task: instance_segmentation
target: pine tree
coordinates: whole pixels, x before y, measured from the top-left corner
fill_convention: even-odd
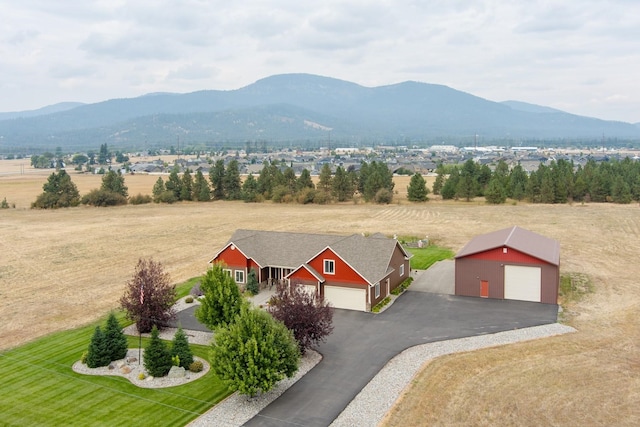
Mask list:
[[[122,195],[124,197],[128,197],[128,188],[125,184],[125,180],[120,171],[116,172],[110,169],[102,178],[101,190],[109,191],[115,193]]]
[[[86,363],[89,368],[93,368],[110,365],[111,360],[109,350],[107,347],[105,336],[101,328],[97,326],[91,339],[87,354]]]
[[[209,179],[211,183],[211,187],[213,191],[212,196],[214,200],[223,200],[225,197],[224,181],[225,173],[224,159],[220,159],[215,162],[214,167],[210,169],[209,175]]]
[[[180,200],[182,184],[180,177],[178,175],[178,166],[176,165],[172,170],[169,176],[168,180],[165,185],[167,191],[171,192],[175,198],[175,200]]]
[[[50,209],[78,206],[80,203],[80,196],[77,187],[71,180],[71,178],[63,168],[56,173],[52,173],[48,178],[47,181],[43,186],[43,193],[38,196],[36,200],[32,205],[32,208]]]
[[[296,191],[298,191],[302,190],[306,188],[315,189],[315,185],[314,185],[309,171],[305,167],[302,171],[296,182]]]
[[[439,163],[436,169],[436,173],[437,175],[432,188],[433,190],[433,194],[436,195],[440,195],[444,184],[445,178],[445,171],[444,167],[442,163]]]
[[[180,363],[179,365],[187,370],[193,361],[193,354],[189,345],[188,338],[181,327],[179,327],[175,334],[172,342],[171,353],[172,357],[178,356]]]
[[[154,202],[156,203],[160,203],[162,201],[162,197],[166,190],[164,182],[161,176],[156,181],[153,187],[152,193]]]
[[[454,199],[456,196],[457,189],[460,178],[459,170],[456,166],[451,171],[448,177],[443,186],[441,194],[443,199],[447,200],[448,199]]]
[[[415,202],[423,202],[428,200],[428,190],[426,186],[426,182],[423,177],[420,173],[415,173],[411,178],[409,186],[407,187],[408,195],[408,200]]]
[[[188,201],[193,200],[193,178],[189,169],[186,169],[182,176],[180,190],[180,200]]]
[[[488,203],[495,204],[503,204],[506,200],[506,190],[503,185],[503,181],[501,179],[499,175],[494,175],[489,182],[485,191],[485,198]]]
[[[144,350],[144,366],[147,372],[154,377],[160,377],[164,376],[168,373],[172,366],[171,354],[164,341],[159,338],[159,333],[158,328],[154,325],[151,331],[151,336],[149,344]]]
[[[460,178],[456,190],[457,197],[464,198],[467,202],[477,195],[479,186],[476,175],[476,170],[477,170],[475,162],[471,159],[468,159],[464,164],[460,173]]]
[[[242,186],[239,172],[239,168],[238,161],[234,159],[230,161],[227,167],[224,176],[223,183],[225,194],[225,198],[228,200],[240,200],[242,197]]]
[[[342,166],[338,166],[335,173],[332,184],[332,193],[339,203],[348,200],[352,198],[354,193],[354,187],[350,177],[349,177],[347,173]]]
[[[256,202],[258,198],[258,184],[252,174],[250,173],[243,183],[242,188],[242,199],[248,203],[252,202]]]
[[[333,181],[332,173],[330,165],[326,162],[322,167],[320,172],[318,185],[317,186],[318,189],[328,194],[331,192]]]
[[[112,312],[108,317],[104,332],[105,341],[108,353],[109,353],[110,361],[119,360],[125,358],[128,350],[128,342],[114,313]]]
[[[199,201],[210,201],[211,198],[209,184],[200,170],[198,170],[195,175],[195,179],[193,189],[193,199]]]
[[[252,268],[249,272],[247,276],[247,283],[246,287],[247,291],[253,295],[257,295],[260,291],[259,287],[259,283],[257,279],[255,269]]]

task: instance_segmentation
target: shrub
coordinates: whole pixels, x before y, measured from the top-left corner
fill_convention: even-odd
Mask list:
[[[329,193],[322,191],[315,191],[313,201],[313,203],[318,204],[326,204],[330,202],[331,200],[331,196]]]
[[[247,291],[253,295],[257,295],[259,292],[259,283],[256,277],[255,269],[251,269],[249,272],[247,279],[247,283],[246,287]]]
[[[126,338],[114,313],[113,312],[109,314],[104,333],[106,350],[109,355],[110,361],[124,359],[126,356],[128,348],[128,343]]]
[[[143,195],[139,193],[137,195],[130,197],[129,202],[130,204],[134,205],[147,204],[152,202],[153,200],[151,196],[149,195]]]
[[[101,189],[94,189],[84,196],[83,196],[81,200],[82,204],[85,204],[100,207],[123,205],[127,205],[127,201],[126,197],[121,194],[112,191]]]
[[[144,380],[146,378],[145,374],[141,372],[140,374],[139,372],[138,379],[140,380]]]
[[[374,199],[375,203],[382,204],[390,204],[393,198],[393,193],[386,188],[382,188],[376,193]]]
[[[304,188],[298,192],[296,198],[297,198],[297,202],[301,204],[306,204],[313,203],[314,201],[315,196],[316,192],[314,189],[310,188]]]
[[[189,365],[189,371],[194,372],[194,373],[201,372],[203,369],[203,363],[200,361],[196,360]]]
[[[175,366],[180,366],[180,357],[177,355],[173,355],[171,359],[172,361],[172,365]]]
[[[0,203],[0,209],[8,209],[11,207],[15,208],[15,203],[12,203],[11,205],[7,202],[6,197]]]
[[[376,313],[380,312],[382,308],[388,304],[391,300],[391,298],[387,296],[386,298],[385,298],[375,306],[373,307],[372,312]]]
[[[84,351],[81,356],[80,362],[84,364],[86,364],[87,357],[88,353],[87,351]]]
[[[203,292],[200,285],[200,282],[198,282],[192,287],[189,293],[191,295],[195,297],[199,297],[203,295]]]
[[[194,300],[192,296],[187,296],[185,299],[185,303],[192,304]]]

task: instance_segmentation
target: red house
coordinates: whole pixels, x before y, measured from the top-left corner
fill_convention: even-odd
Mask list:
[[[409,255],[396,240],[377,234],[367,237],[357,234],[346,236],[249,230],[237,230],[221,250],[211,259],[210,263],[222,262],[239,285],[244,286],[249,270],[254,269],[259,282],[264,285],[283,280],[304,285],[321,295],[336,308],[369,311],[410,275]]]
[[[560,246],[558,241],[546,237],[516,226],[509,228],[478,236],[472,239],[455,257],[455,295],[530,301],[552,304],[557,304],[559,286]]]

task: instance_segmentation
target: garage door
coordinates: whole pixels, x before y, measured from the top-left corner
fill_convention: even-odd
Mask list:
[[[508,265],[504,268],[505,276],[505,281],[504,298],[507,299],[540,302],[541,298],[541,267],[512,266]]]
[[[347,288],[334,286],[324,286],[324,294],[325,300],[331,303],[336,308],[349,309],[353,310],[366,311],[366,294],[364,289]]]

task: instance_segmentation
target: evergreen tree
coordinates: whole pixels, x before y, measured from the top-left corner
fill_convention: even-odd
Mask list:
[[[555,189],[552,172],[550,168],[541,164],[537,172],[537,175],[540,182],[540,203],[554,203],[555,199]]]
[[[86,363],[89,368],[95,368],[108,365],[111,361],[109,349],[108,349],[104,334],[100,327],[97,326],[91,339],[87,354]]]
[[[277,382],[286,377],[291,377],[297,370],[300,354],[293,334],[285,326],[263,310],[250,308],[245,306],[234,323],[229,324],[226,328],[219,329],[215,334],[211,349],[211,365],[213,370],[231,390],[253,397],[260,392],[269,392]]]
[[[500,176],[494,175],[487,186],[485,193],[485,198],[488,203],[495,204],[503,204],[506,200],[506,190],[503,185],[504,185],[502,180]]]
[[[364,196],[365,192],[365,184],[369,176],[370,170],[369,166],[367,162],[362,162],[358,176],[357,188],[359,193]]]
[[[366,201],[374,200],[381,189],[385,189],[389,192],[385,192],[385,197],[392,196],[394,186],[392,174],[385,163],[373,161],[368,167],[368,171],[364,185],[364,197]]]
[[[111,312],[107,320],[104,332],[104,336],[107,350],[109,354],[110,361],[124,359],[126,356],[128,348],[128,344],[127,339],[123,332],[121,327],[114,313]]]
[[[36,200],[32,205],[32,208],[51,209],[78,206],[80,202],[80,196],[77,187],[71,180],[71,178],[64,169],[60,169],[57,173],[55,172],[48,177],[47,181],[43,186],[43,193],[38,196]]]
[[[180,200],[188,201],[193,200],[193,178],[189,169],[186,169],[182,176],[180,188]]]
[[[176,200],[180,200],[182,184],[181,180],[178,174],[178,166],[176,165],[172,170],[169,176],[168,180],[165,185],[166,190],[172,193],[175,199]]]
[[[213,193],[212,196],[213,200],[222,200],[225,198],[226,194],[224,186],[225,168],[223,159],[220,159],[215,162],[214,167],[210,169],[209,177]]]
[[[108,151],[108,148],[106,143],[102,144],[101,144],[98,156],[98,162],[100,165],[104,165],[108,163],[109,160],[110,162],[111,156]]]
[[[310,172],[306,168],[301,171],[301,176],[297,179],[296,184],[296,192],[297,192],[306,188],[315,189],[315,185],[313,183]]]
[[[354,193],[354,188],[352,180],[342,166],[338,166],[335,173],[332,184],[332,193],[339,203],[348,200],[352,198]]]
[[[193,188],[193,199],[201,202],[206,201],[210,201],[211,198],[209,184],[200,170],[198,170],[195,175],[195,178]]]
[[[296,177],[295,172],[292,167],[287,167],[284,172],[283,175],[285,182],[285,186],[287,189],[288,194],[293,194],[296,192],[297,188],[297,181]]]
[[[152,192],[153,200],[155,203],[159,203],[162,201],[162,197],[166,190],[164,182],[161,176],[156,181],[153,188]]]
[[[193,354],[191,349],[189,345],[188,338],[181,327],[179,327],[175,334],[173,339],[170,353],[172,357],[178,356],[180,363],[178,365],[188,370],[192,362],[193,364]]]
[[[164,341],[160,339],[158,328],[154,325],[151,331],[151,337],[148,345],[144,350],[144,366],[149,375],[156,377],[163,377],[168,373],[172,366],[171,354]]]
[[[238,161],[234,159],[228,163],[224,177],[224,182],[223,184],[225,192],[225,196],[227,200],[238,200],[242,199],[242,185],[240,177]]]
[[[436,169],[436,173],[437,175],[432,188],[433,190],[433,194],[436,195],[440,195],[443,187],[444,186],[445,176],[445,169],[442,163],[439,163]]]
[[[320,170],[319,180],[318,184],[317,189],[322,191],[328,194],[331,192],[333,184],[333,180],[331,168],[329,164],[325,163],[322,167],[321,172]]]
[[[632,200],[632,196],[630,188],[621,175],[617,175],[614,179],[613,183],[611,187],[611,195],[612,201],[616,203],[627,204],[631,203]]]
[[[458,184],[460,180],[460,175],[458,167],[454,167],[451,171],[448,177],[443,186],[441,194],[443,199],[447,200],[448,199],[452,199],[456,198]]]
[[[124,197],[128,197],[128,188],[125,184],[125,180],[120,171],[116,172],[110,169],[102,178],[101,190],[108,191],[122,195]]]
[[[195,314],[196,318],[202,323],[212,329],[232,323],[240,312],[241,308],[247,303],[243,298],[235,281],[223,268],[222,264],[214,264],[205,274],[202,278],[200,286],[203,293],[201,300],[201,305],[196,309]]]
[[[527,185],[528,177],[526,173],[520,164],[518,164],[512,169],[509,179],[509,187],[508,196],[516,200],[522,200],[525,196]]]
[[[479,187],[476,176],[476,164],[472,159],[468,159],[464,164],[460,173],[460,178],[456,190],[457,197],[464,198],[467,202],[477,195]]]
[[[257,279],[255,269],[251,268],[247,276],[247,284],[246,288],[248,292],[252,295],[257,295],[260,291],[259,287],[259,283]]]
[[[477,183],[475,196],[480,196],[484,195],[484,191],[486,188],[492,176],[492,172],[488,165],[484,164],[478,168],[476,166],[476,181]]]
[[[258,184],[252,174],[250,173],[243,183],[242,188],[242,198],[246,203],[252,202],[256,202],[258,197]]]
[[[415,173],[411,178],[409,186],[407,187],[408,195],[408,200],[415,202],[423,202],[428,200],[428,190],[426,186],[426,182],[423,177],[420,173]]]

